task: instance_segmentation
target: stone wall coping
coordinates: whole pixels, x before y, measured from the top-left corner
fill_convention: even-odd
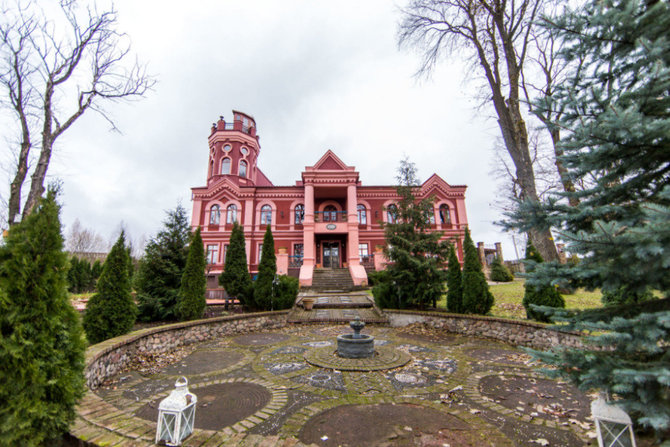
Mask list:
[[[583,334],[577,331],[565,330],[552,324],[520,320],[508,319],[504,318],[470,314],[458,314],[441,311],[428,311],[396,309],[384,309],[383,313],[402,314],[433,317],[442,318],[450,318],[466,320],[474,320],[496,322],[520,326],[526,326],[538,329],[550,330],[564,334],[580,336]]]
[[[86,358],[85,363],[88,367],[101,357],[124,346],[128,345],[143,338],[156,334],[166,332],[198,326],[227,321],[254,319],[267,316],[277,316],[289,314],[289,310],[280,310],[282,311],[260,312],[216,317],[175,323],[138,330],[125,335],[106,340],[97,344],[89,346],[86,351]]]

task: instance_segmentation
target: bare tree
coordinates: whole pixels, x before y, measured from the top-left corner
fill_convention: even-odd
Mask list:
[[[0,33],[0,85],[4,90],[1,103],[11,111],[20,131],[15,174],[11,183],[8,204],[8,222],[11,226],[20,214],[24,217],[30,213],[44,191],[44,183],[56,140],[66,131],[89,109],[98,112],[115,128],[113,122],[105,113],[103,105],[110,102],[142,97],[156,82],[138,62],[131,60],[130,46],[125,35],[116,31],[118,13],[113,9],[100,12],[93,6],[82,6],[75,0],[60,0],[56,11],[49,11],[49,15],[31,0],[9,0],[1,4]],[[30,188],[22,210],[23,187],[31,170]],[[36,157],[30,152],[35,144],[40,153]],[[33,141],[33,135],[39,135],[38,142]]]
[[[530,152],[526,124],[521,111],[521,76],[531,40],[530,32],[543,7],[543,0],[412,0],[404,10],[399,32],[399,43],[418,49],[424,57],[419,73],[428,73],[443,54],[463,51],[483,76],[490,90],[492,104],[495,110],[505,146],[515,166],[515,176],[518,182],[521,199],[533,201],[539,200]],[[534,228],[530,234],[536,247],[547,261],[559,259],[550,230],[546,228]]]
[[[531,30],[530,37],[535,51],[531,52],[529,58],[532,62],[533,72],[529,77],[526,72],[530,70],[522,71],[522,85],[527,104],[531,113],[539,119],[549,134],[554,152],[554,163],[564,191],[569,192],[575,192],[576,188],[572,180],[568,177],[567,172],[561,160],[563,152],[559,144],[561,137],[561,129],[558,123],[563,113],[561,102],[551,101],[556,87],[568,79],[567,72],[569,67],[565,59],[555,57],[560,48],[560,43],[550,30],[535,26]],[[580,200],[572,194],[568,199],[570,206],[576,206]],[[579,70],[583,61],[576,60],[573,64],[575,70]]]
[[[68,251],[72,253],[106,252],[109,246],[103,237],[91,230],[84,228],[79,220],[80,219],[75,219],[71,226],[66,239],[66,246]]]

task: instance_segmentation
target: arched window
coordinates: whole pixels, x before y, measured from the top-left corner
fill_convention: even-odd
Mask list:
[[[227,158],[227,157],[222,160],[221,165],[221,174],[226,175],[231,173],[231,162],[230,158]]]
[[[214,175],[214,163],[212,160],[210,163],[209,176],[212,177],[210,176]]]
[[[232,204],[227,207],[227,217],[226,222],[229,224],[233,224],[231,223],[237,222],[237,206],[234,204]]]
[[[213,225],[218,225],[220,222],[220,207],[217,205],[213,205],[210,210],[210,219],[209,223]]]
[[[337,221],[337,209],[332,205],[328,205],[324,208],[323,219],[325,222],[332,221],[334,222]]]
[[[364,205],[358,205],[357,208],[358,220],[359,224],[367,224],[367,214],[366,209]]]
[[[246,177],[247,175],[247,162],[243,160],[241,160],[239,166],[239,176],[242,177]]]
[[[265,205],[261,208],[260,215],[260,224],[263,225],[270,225],[272,221],[272,209],[270,205]]]
[[[295,213],[295,224],[298,225],[302,224],[304,219],[305,209],[304,205],[303,204],[299,204],[297,205],[296,205],[294,213]]]
[[[442,204],[439,209],[440,220],[442,224],[451,224],[450,212],[449,208],[446,204]]]
[[[431,208],[429,212],[428,219],[430,225],[434,225],[436,224],[435,217],[434,208]]]
[[[398,212],[396,204],[392,204],[387,207],[387,223],[393,224],[397,222],[397,214]]]

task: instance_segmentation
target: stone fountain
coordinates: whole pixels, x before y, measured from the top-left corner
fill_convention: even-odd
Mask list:
[[[359,332],[365,327],[365,323],[357,316],[354,320],[350,322],[350,327],[354,330],[354,334],[342,334],[337,336],[337,356],[344,358],[369,358],[373,357],[375,353],[374,348],[374,336],[362,334]]]

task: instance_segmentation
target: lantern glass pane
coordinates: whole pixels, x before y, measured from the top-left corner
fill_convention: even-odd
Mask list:
[[[630,426],[626,424],[615,423],[601,420],[599,422],[604,446],[609,447],[634,447],[631,437]]]
[[[161,440],[165,440],[170,442],[174,442],[176,440],[174,439],[175,431],[176,415],[169,413],[161,413],[160,419],[161,423],[159,438]]]
[[[184,439],[192,433],[193,429],[194,417],[195,405],[191,405],[182,412],[181,417],[181,427],[180,440]]]

